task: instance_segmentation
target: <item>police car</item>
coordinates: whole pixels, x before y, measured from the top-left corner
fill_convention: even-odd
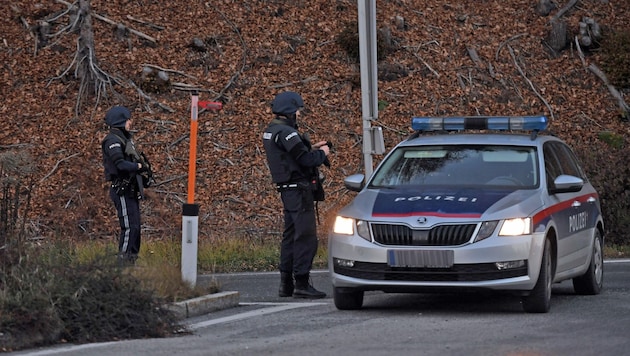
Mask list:
[[[348,189],[359,192],[350,204],[339,211],[329,235],[329,268],[332,279],[335,306],[341,310],[362,308],[365,291],[408,292],[440,291],[445,288],[484,289],[513,292],[521,298],[523,311],[543,314],[549,311],[552,283],[570,279],[577,294],[594,295],[601,291],[603,283],[603,246],[604,226],[598,193],[589,182],[571,149],[559,138],[544,133],[548,122],[545,116],[519,117],[472,117],[412,118],[412,126],[416,133],[390,151],[367,180],[361,173],[347,177],[344,182]]]

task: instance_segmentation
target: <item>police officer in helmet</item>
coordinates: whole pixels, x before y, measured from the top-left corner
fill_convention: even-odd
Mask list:
[[[313,178],[317,173],[317,168],[325,162],[330,150],[325,140],[313,144],[298,131],[298,119],[304,104],[302,97],[297,93],[288,91],[278,94],[272,102],[272,111],[275,116],[263,134],[263,143],[271,175],[282,200],[284,216],[284,228],[281,246],[279,269],[281,273],[279,297],[310,298],[324,298],[326,294],[314,288],[310,281],[309,275],[318,246],[314,197],[313,192]]]
[[[115,206],[120,225],[119,248],[118,259],[123,264],[134,264],[140,250],[141,236],[141,225],[139,201],[142,197],[142,180],[137,179],[140,173],[147,171],[150,167],[134,160],[138,155],[135,149],[130,130],[132,122],[130,111],[124,106],[114,106],[105,114],[105,121],[109,128],[109,132],[102,142],[103,162],[106,180],[111,183],[109,195]]]

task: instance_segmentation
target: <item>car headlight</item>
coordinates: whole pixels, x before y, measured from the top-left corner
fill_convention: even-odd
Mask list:
[[[371,241],[369,230],[369,224],[365,221],[361,220],[357,220],[341,216],[337,216],[334,223],[333,228],[333,232],[337,234],[344,235],[353,235],[355,227],[358,235],[367,241]]]
[[[531,218],[516,218],[512,219],[508,219],[504,220],[501,228],[498,236],[514,236],[527,235],[531,234]]]
[[[353,235],[354,233],[354,219],[340,216],[337,216],[334,223],[333,230],[334,233],[344,235]]]

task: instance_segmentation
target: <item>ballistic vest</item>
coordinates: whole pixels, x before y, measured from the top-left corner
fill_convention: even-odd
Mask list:
[[[274,119],[263,134],[263,145],[265,150],[270,171],[274,183],[282,183],[309,180],[311,175],[311,168],[307,167],[301,167],[289,152],[295,147],[300,144],[306,145],[307,150],[310,150],[310,142],[304,140],[297,130],[278,119]]]

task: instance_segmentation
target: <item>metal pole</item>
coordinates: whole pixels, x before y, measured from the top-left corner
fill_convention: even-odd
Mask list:
[[[378,89],[377,66],[377,56],[376,7],[376,0],[358,0],[358,16],[361,78],[362,103],[363,121],[363,152],[365,167],[365,173],[366,179],[372,174],[373,166],[372,155],[373,151],[372,132],[371,121],[378,119]]]

